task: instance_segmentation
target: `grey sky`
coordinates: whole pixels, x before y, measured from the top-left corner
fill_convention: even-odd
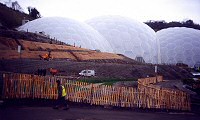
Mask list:
[[[27,13],[27,7],[29,6],[36,7],[43,17],[54,16],[58,16],[70,18],[82,21],[98,16],[107,15],[119,15],[128,17],[139,20],[139,21],[144,22],[150,20],[164,20],[168,22],[171,21],[181,21],[189,19],[195,20],[193,21],[199,24],[200,24],[200,0],[17,0]],[[5,0],[0,0],[1,1],[7,1]]]

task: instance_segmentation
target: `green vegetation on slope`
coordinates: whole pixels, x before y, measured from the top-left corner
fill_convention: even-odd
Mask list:
[[[105,85],[112,85],[117,82],[124,81],[137,81],[137,79],[135,78],[119,79],[121,78],[87,78],[79,80],[80,82],[95,83],[103,83]]]

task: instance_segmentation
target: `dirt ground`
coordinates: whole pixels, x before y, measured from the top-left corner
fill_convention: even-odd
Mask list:
[[[59,70],[60,71],[58,75],[67,76],[77,76],[80,71],[86,69],[90,69],[95,70],[96,77],[103,78],[142,78],[148,76],[150,77],[155,75],[154,65],[143,64],[139,65],[135,64],[124,64],[114,63],[94,62],[78,62],[62,60],[43,61],[39,60],[23,59],[19,60],[18,59],[14,60],[0,60],[0,71],[12,72],[16,72],[32,74],[37,74],[37,70],[40,69],[45,69],[47,70],[47,74],[51,74],[48,71],[49,68],[54,68]],[[162,75],[165,79],[170,80],[174,80],[186,78],[190,78],[191,77],[191,73],[184,69],[175,66],[159,65],[158,68],[158,75]]]
[[[142,111],[133,110],[121,109],[107,109],[100,107],[94,107],[74,106],[70,106],[70,109],[66,111],[66,110],[59,109],[59,110],[52,109],[52,107],[26,106],[8,106],[10,107],[2,108],[0,110],[0,120],[162,120],[199,120],[200,116],[196,114],[192,113],[184,112],[162,112]]]

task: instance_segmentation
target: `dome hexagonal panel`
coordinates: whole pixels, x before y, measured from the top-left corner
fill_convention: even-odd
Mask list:
[[[115,53],[118,53],[123,54],[129,57],[134,59],[138,56],[140,56],[144,58],[145,62],[150,63],[157,63],[157,44],[155,32],[149,27],[145,24],[129,18],[118,16],[103,16],[95,18],[86,21],[86,23],[90,25],[100,33],[107,39]]]
[[[191,28],[179,27],[175,27],[173,28],[169,28],[158,31],[156,34],[160,44],[160,51],[161,63],[170,64],[175,64],[180,61],[190,66],[192,66],[199,61],[200,61],[200,30],[193,29]]]
[[[44,31],[46,35],[47,34],[51,36],[52,38],[56,37],[55,38],[63,42],[73,45],[80,46],[84,48],[93,49],[91,50],[98,49],[105,52],[113,52],[113,51],[110,45],[106,39],[90,26],[84,23],[82,23],[72,19],[57,17],[44,17],[29,22],[19,27],[18,30],[22,30],[31,32],[35,33],[36,31],[39,32]]]

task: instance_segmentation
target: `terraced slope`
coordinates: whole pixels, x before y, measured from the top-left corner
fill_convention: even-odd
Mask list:
[[[21,58],[26,59],[39,59],[39,55],[43,55],[48,53],[48,51],[51,51],[51,55],[52,55],[54,59],[63,59],[79,61],[94,60],[112,60],[114,59],[119,60],[123,60],[124,57],[116,54],[101,52],[87,49],[83,48],[76,47],[67,45],[60,45],[47,43],[37,42],[26,40],[9,38],[5,37],[0,37],[0,48],[1,46],[0,53],[0,58],[7,59],[18,59],[20,56],[18,52],[17,51],[17,46],[21,44],[22,48]]]
[[[10,30],[2,32],[0,29],[0,71],[15,72],[27,73],[32,74],[36,74],[38,69],[44,69],[55,68],[60,71],[59,75],[77,76],[80,71],[84,69],[93,69],[97,72],[96,77],[117,78],[139,78],[149,76],[155,76],[154,69],[154,65],[148,64],[143,64],[135,61],[123,55],[102,52],[91,50],[86,49],[63,44],[53,44],[50,39],[39,36],[38,35],[25,32],[10,31]],[[168,66],[160,65],[158,70],[160,75],[164,75],[164,79],[178,79],[191,77],[191,74],[187,70],[173,66]],[[54,59],[50,61],[40,60],[39,55],[47,54],[50,49],[52,55]],[[22,48],[21,58],[20,60],[20,55],[17,51],[17,46],[21,44]]]

